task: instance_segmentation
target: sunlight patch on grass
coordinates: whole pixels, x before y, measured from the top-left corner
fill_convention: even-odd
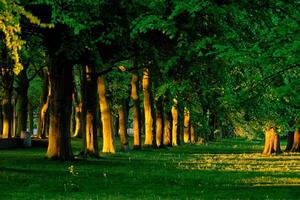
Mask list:
[[[195,170],[206,170],[229,171],[266,172],[291,172],[300,173],[300,154],[285,154],[278,156],[267,157],[257,153],[258,154],[196,154],[192,155],[196,158],[184,161],[178,163],[178,168],[182,169]]]
[[[253,186],[300,186],[300,178],[284,178],[274,177],[266,176],[268,177],[263,176],[262,177],[258,177],[246,179],[242,179],[241,182],[247,184],[249,184]]]

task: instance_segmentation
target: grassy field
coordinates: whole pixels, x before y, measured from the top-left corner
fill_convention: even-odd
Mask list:
[[[46,150],[42,148],[0,150],[0,199],[20,199],[24,200],[39,199],[300,199],[300,154],[284,154],[279,156],[265,157],[260,154],[263,146],[262,141],[248,141],[241,139],[227,139],[222,141],[214,142],[207,145],[184,145],[174,148],[134,151],[127,153],[117,153],[112,156],[106,156],[99,159],[91,159],[72,162],[48,161],[43,158]],[[74,152],[78,152],[80,147],[80,140],[73,140]]]

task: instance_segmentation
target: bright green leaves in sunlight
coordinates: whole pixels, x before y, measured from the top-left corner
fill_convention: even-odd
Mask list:
[[[55,25],[51,24],[46,24],[42,23],[38,18],[34,16],[29,12],[28,12],[20,5],[18,1],[4,0],[0,0],[0,30],[4,36],[1,42],[5,44],[6,47],[2,46],[2,51],[7,51],[9,57],[13,62],[13,70],[16,75],[24,68],[20,60],[20,51],[25,41],[21,39],[20,35],[21,33],[21,28],[20,23],[21,17],[25,17],[32,23],[44,28],[51,28]],[[0,66],[4,69],[8,69],[12,68],[7,60],[7,66]]]

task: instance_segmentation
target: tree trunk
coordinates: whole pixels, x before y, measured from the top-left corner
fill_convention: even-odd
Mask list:
[[[172,127],[171,124],[171,113],[166,111],[165,110],[164,121],[164,127],[163,140],[163,144],[166,146],[171,146],[171,130],[172,132],[171,127]]]
[[[14,96],[12,100],[12,106],[13,112],[12,116],[13,114],[12,121],[12,132],[11,134],[13,138],[17,136],[16,134],[17,118],[17,100],[18,102],[17,96]]]
[[[17,94],[16,113],[17,113],[16,126],[16,136],[20,136],[21,132],[23,131],[27,131],[28,108],[28,95],[29,81],[27,75],[26,69],[23,69],[20,73],[18,77],[18,81],[19,79],[17,90],[16,88]]]
[[[33,107],[29,102],[28,107],[28,119],[29,117],[28,123],[29,121],[28,125],[28,129],[31,134],[33,134],[34,126],[34,121],[33,123],[34,119],[34,112]]]
[[[113,139],[112,128],[111,113],[109,103],[108,103],[105,95],[106,93],[105,84],[105,80],[102,76],[98,78],[98,86],[99,102],[101,114],[101,118],[103,129],[103,153],[115,153],[114,143]]]
[[[132,73],[131,88],[131,95],[133,102],[133,129],[134,145],[134,149],[140,149],[141,147],[141,143],[140,139],[141,135],[140,134],[141,130],[140,117],[140,105],[138,92],[139,90],[139,80],[138,76],[134,73]]]
[[[189,109],[188,111],[185,107],[184,112],[184,143],[189,143],[190,141],[190,118]]]
[[[3,113],[2,104],[0,104],[0,139],[2,137],[3,123]]]
[[[280,142],[279,135],[275,133],[274,128],[270,128],[270,129],[265,131],[265,143],[263,153],[265,155],[270,155],[275,152],[277,154],[281,153]]]
[[[50,104],[49,142],[46,157],[50,159],[73,160],[73,156],[71,147],[70,132],[70,119],[72,99],[72,90],[73,86],[72,75],[72,65],[64,60],[66,58],[57,57],[53,54],[50,54],[48,63],[49,69],[49,77],[51,85],[49,102]]]
[[[85,104],[86,105],[81,108],[86,109],[81,113],[86,115],[81,116],[86,119],[84,123],[85,127],[83,131],[86,139],[86,150],[89,154],[94,156],[98,156],[98,150],[97,131],[96,122],[97,100],[97,80],[95,75],[95,71],[94,67],[90,66],[86,66],[84,71],[83,69],[83,76],[82,78],[83,82],[82,84],[84,88],[85,92],[82,92],[83,104]]]
[[[75,109],[74,100],[73,101],[71,110],[71,114],[70,127],[70,132],[72,137],[74,137],[75,131],[76,121],[75,114],[76,116]],[[73,92],[72,98],[74,99],[74,93]]]
[[[287,145],[285,151],[285,152],[289,152],[292,148],[293,146],[294,136],[294,132],[289,132],[287,136]]]
[[[173,104],[171,112],[172,114],[172,121],[173,119],[172,126],[172,146],[176,146],[178,145],[177,141],[178,141],[178,114],[177,101],[176,99],[172,100],[175,102],[173,102],[174,106]]]
[[[291,147],[291,152],[300,152],[300,134],[299,129],[296,129],[294,133],[293,144],[292,149]]]
[[[124,101],[124,103],[121,104],[118,109],[119,121],[119,133],[121,145],[121,150],[125,152],[128,152],[129,150],[129,148],[127,140],[127,135],[126,131],[127,131],[126,115]]]
[[[190,126],[191,140],[191,144],[195,144],[195,136],[196,138],[195,134],[195,130],[193,125]]]
[[[82,119],[82,103],[77,101],[75,102],[74,100],[74,106],[75,122],[74,133],[73,137],[81,137],[82,135],[82,127],[81,123]]]
[[[150,87],[150,83],[149,70],[146,68],[144,68],[143,73],[143,84],[144,102],[144,106],[145,124],[145,140],[144,145],[150,147],[148,146],[152,146],[153,142],[153,134],[152,130],[153,122],[151,108],[151,103],[149,87]]]
[[[268,130],[266,131],[265,132],[265,143],[264,147],[263,154],[267,155],[268,154],[272,154],[269,152],[271,152],[270,148],[271,134],[269,130]]]
[[[11,138],[13,129],[13,111],[12,100],[13,80],[13,75],[8,71],[4,71],[3,69],[2,74],[2,79],[4,92],[2,100],[3,114],[3,127],[2,138]]]
[[[163,140],[163,132],[164,128],[163,123],[163,107],[162,103],[161,98],[157,98],[159,99],[156,99],[155,104],[156,102],[156,146],[159,147],[162,145],[163,141],[162,138]]]
[[[40,106],[38,112],[37,131],[37,136],[40,138],[46,138],[46,132],[48,132],[46,127],[48,110],[49,104],[49,100],[51,93],[51,83],[49,79],[49,73],[47,68],[45,68],[43,69],[42,78],[42,92],[40,98]]]

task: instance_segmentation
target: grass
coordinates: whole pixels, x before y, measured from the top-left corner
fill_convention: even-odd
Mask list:
[[[90,159],[73,162],[47,161],[43,158],[46,150],[41,148],[0,150],[0,199],[20,199],[25,200],[30,199],[298,199],[300,195],[300,154],[284,154],[279,156],[265,157],[260,154],[263,146],[262,141],[254,141],[250,142],[242,139],[227,139],[222,141],[214,142],[207,145],[183,145],[174,148],[160,149],[145,149],[141,151],[132,151],[128,153],[119,152],[114,155],[102,157],[98,159]],[[73,140],[74,152],[78,151],[80,147],[80,140]]]

